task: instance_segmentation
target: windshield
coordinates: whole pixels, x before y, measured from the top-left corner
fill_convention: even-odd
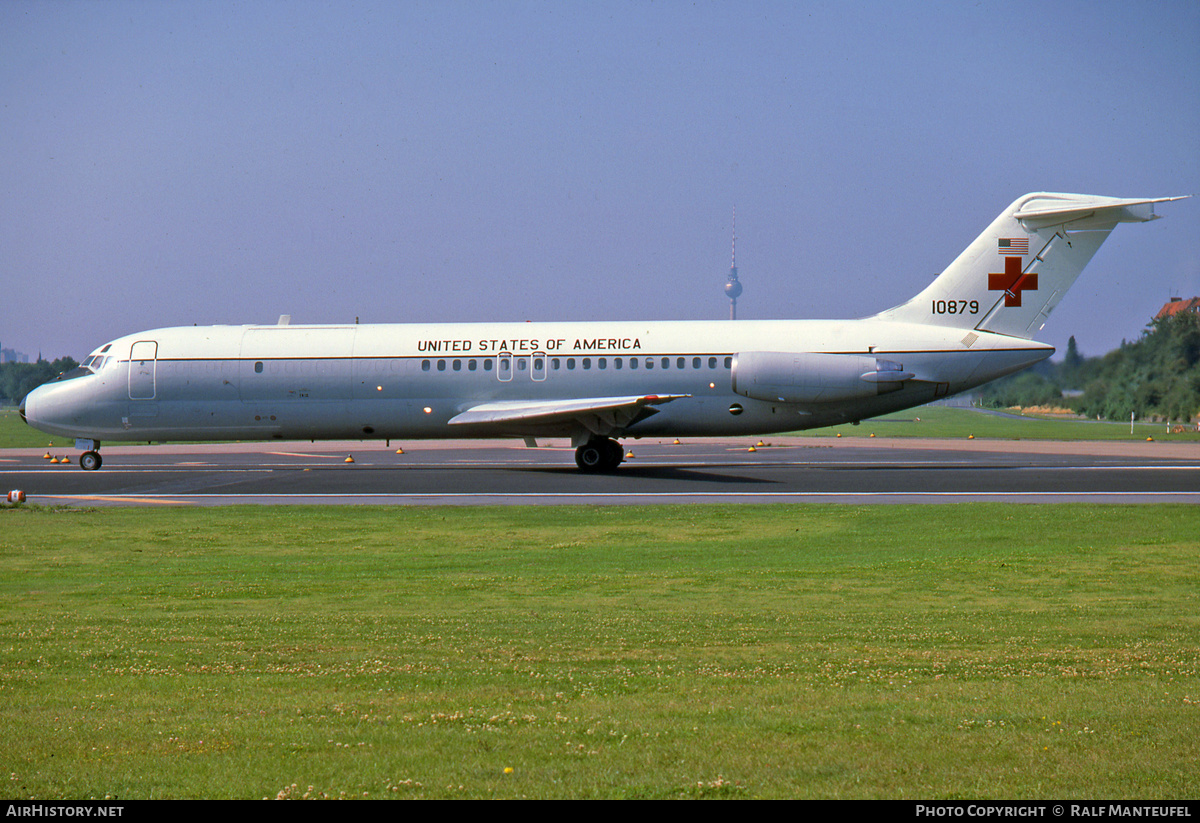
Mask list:
[[[81,365],[73,369],[59,374],[54,381],[63,381],[85,376],[92,375],[93,371],[89,368]]]
[[[72,379],[96,373],[116,362],[116,356],[105,354],[112,345],[108,344],[89,356],[85,361],[75,368],[58,375],[55,379],[59,381]]]

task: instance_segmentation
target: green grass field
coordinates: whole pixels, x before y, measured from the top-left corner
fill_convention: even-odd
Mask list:
[[[326,508],[0,509],[0,729],[6,796],[14,798],[285,797],[455,798],[462,797],[1195,798],[1200,783],[1200,509],[1184,506],[1095,507],[969,504],[925,507],[782,506],[467,508]]]
[[[1129,422],[1088,421],[1075,418],[1032,414],[1018,417],[943,406],[926,406],[866,421],[857,426],[847,425],[801,432],[813,436],[844,436],[865,437],[873,433],[878,437],[968,438],[1010,440],[1064,440],[1145,441],[1147,437],[1170,442],[1200,442],[1200,434],[1193,425],[1190,431],[1182,433],[1169,433],[1165,424],[1135,423],[1132,435]]]
[[[58,437],[41,432],[29,426],[22,421],[16,408],[0,407],[0,449],[7,448],[36,448],[47,447],[52,443],[59,448],[73,446],[75,440],[63,437]]]

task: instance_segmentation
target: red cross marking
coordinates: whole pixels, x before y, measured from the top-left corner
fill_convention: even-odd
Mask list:
[[[1004,290],[1004,306],[1009,307],[1018,307],[1022,306],[1021,297],[1021,292],[1026,289],[1034,291],[1038,290],[1038,275],[1034,273],[1022,274],[1022,257],[1005,257],[1005,273],[988,273],[988,290]]]

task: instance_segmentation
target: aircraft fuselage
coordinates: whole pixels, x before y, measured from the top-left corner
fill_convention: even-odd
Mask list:
[[[101,441],[497,437],[586,435],[571,419],[451,423],[461,413],[482,403],[556,401],[572,398],[683,395],[652,414],[604,433],[608,436],[682,436],[756,434],[805,429],[859,420],[960,392],[1049,357],[1053,347],[1001,335],[975,333],[968,346],[961,330],[860,319],[856,321],[755,321],[301,326],[183,327],[148,331],[115,340],[92,357],[104,358],[94,372],[51,384],[27,402],[26,417],[33,426],[52,433]],[[752,384],[744,366],[750,353],[821,353],[833,364],[845,362],[850,387],[824,396],[819,386],[799,398]],[[878,362],[895,363],[912,376],[883,392],[860,377]]]

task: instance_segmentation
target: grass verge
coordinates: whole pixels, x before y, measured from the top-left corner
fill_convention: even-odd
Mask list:
[[[1200,563],[1200,510],[1183,506],[1094,507],[972,504],[934,507],[764,506],[653,507],[54,509],[0,509],[0,728],[6,796],[42,798],[235,797],[605,797],[1182,798],[1200,795]]]
[[[1135,423],[1132,434],[1129,422],[1092,421],[1043,415],[992,414],[976,410],[937,406],[925,406],[865,421],[857,426],[845,425],[799,432],[809,436],[895,437],[963,439],[972,436],[979,439],[1089,441],[1144,441],[1149,438],[1171,442],[1190,442],[1200,444],[1200,433],[1194,429],[1181,433],[1168,433],[1166,424]]]

